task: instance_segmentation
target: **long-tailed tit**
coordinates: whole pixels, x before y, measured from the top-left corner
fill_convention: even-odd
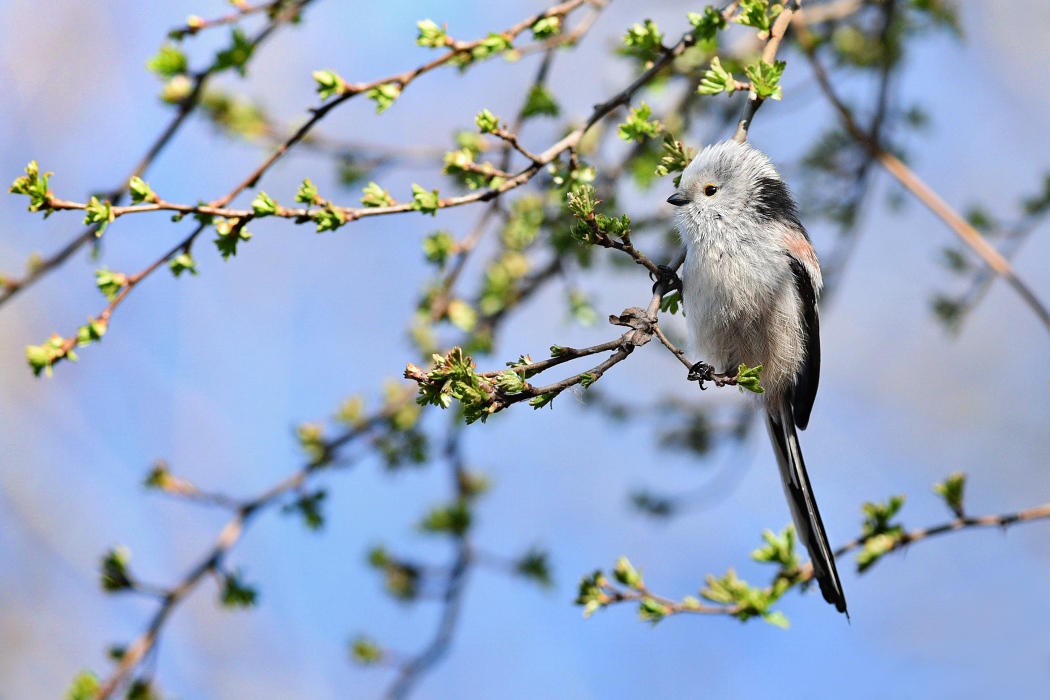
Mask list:
[[[823,284],[817,257],[798,215],[793,197],[767,157],[749,145],[730,141],[706,147],[686,168],[677,191],[667,201],[677,207],[677,224],[687,252],[683,270],[683,297],[688,330],[695,349],[729,375],[742,363],[752,367],[762,365],[763,404],[787,499],[800,539],[810,554],[823,597],[841,612],[846,612],[846,600],[805,467],[795,429],[806,429],[818,385],[820,356],[817,300]],[[710,377],[711,367],[702,365],[693,369]]]

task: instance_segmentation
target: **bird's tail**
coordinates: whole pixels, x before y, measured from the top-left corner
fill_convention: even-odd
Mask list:
[[[844,593],[836,568],[833,554],[817,506],[809,480],[799,444],[790,400],[786,396],[767,407],[767,424],[779,467],[786,496],[799,537],[810,555],[815,575],[825,600],[836,607],[838,611],[848,615]]]

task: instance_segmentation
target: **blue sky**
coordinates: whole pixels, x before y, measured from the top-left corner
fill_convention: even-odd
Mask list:
[[[412,359],[403,326],[425,274],[419,240],[436,226],[463,232],[473,213],[456,210],[426,221],[417,216],[362,221],[328,235],[265,220],[229,263],[202,246],[199,278],[151,277],[121,308],[104,340],[48,380],[34,380],[24,363],[23,346],[73,329],[101,307],[84,254],[0,313],[0,698],[57,697],[80,668],[105,669],[105,645],[137,634],[151,608],[144,600],[104,597],[97,588],[97,557],[117,542],[131,547],[135,571],[150,581],[173,581],[196,558],[222,525],[222,514],[144,494],[140,478],[159,456],[202,486],[250,495],[296,468],[293,424],[325,417],[351,392],[371,394]],[[515,410],[467,430],[470,461],[492,473],[495,488],[479,507],[477,541],[488,550],[516,555],[534,544],[550,548],[558,585],[548,593],[482,570],[473,578],[452,654],[420,687],[416,698],[1040,697],[1050,679],[1050,610],[1043,603],[1050,578],[1046,525],[967,533],[921,544],[859,577],[843,566],[852,625],[812,594],[785,598],[790,631],[729,619],[675,618],[651,629],[624,606],[584,620],[571,602],[579,576],[628,554],[656,590],[675,596],[694,594],[705,575],[733,567],[759,581],[766,573],[747,558],[764,527],[780,528],[789,519],[765,435],[759,430],[738,453],[703,462],[649,448],[651,429],[613,427],[566,396],[550,411]],[[874,207],[839,295],[823,312],[824,374],[810,429],[801,438],[833,542],[857,535],[860,502],[907,492],[904,523],[922,527],[947,516],[929,486],[953,470],[969,472],[972,512],[1004,512],[1050,501],[1048,337],[1014,295],[998,284],[958,338],[949,337],[930,319],[929,297],[953,283],[936,259],[952,235],[915,202],[898,214]],[[377,697],[389,674],[347,664],[346,641],[360,630],[407,652],[422,647],[435,625],[436,608],[391,603],[362,561],[367,547],[381,539],[400,551],[439,559],[445,546],[416,536],[412,524],[447,492],[441,467],[389,475],[371,460],[329,477],[328,524],[320,535],[277,513],[262,517],[231,557],[261,588],[260,607],[246,614],[221,611],[208,585],[179,612],[159,650],[162,686],[181,698]],[[190,14],[219,14],[225,3],[201,0],[163,3],[4,0],[0,10],[0,175],[12,180],[30,158],[55,171],[55,190],[76,198],[123,178],[167,117],[144,66],[166,31]],[[1007,218],[1050,167],[1046,66],[1050,12],[1037,0],[1011,0],[996,11],[981,3],[965,3],[966,43],[941,38],[916,47],[901,82],[902,104],[921,102],[934,117],[932,131],[907,142],[917,172],[959,209],[977,200]],[[371,79],[417,64],[426,52],[412,45],[414,21],[430,16],[463,37],[510,25],[542,3],[348,2],[318,2],[301,28],[282,33],[258,55],[248,80],[228,83],[291,121],[313,102],[311,70],[333,67],[349,79]],[[483,108],[510,114],[535,67],[528,59],[517,65],[487,64],[465,75],[440,71],[418,82],[379,120],[368,103],[352,104],[325,122],[325,132],[348,139],[439,144]],[[695,3],[615,1],[579,51],[556,62],[551,79],[567,113],[579,115],[624,84],[628,71],[605,52],[626,25],[649,16],[676,34]],[[147,178],[172,201],[210,199],[228,190],[262,157],[255,147],[227,142],[199,119],[181,133]],[[789,63],[785,101],[762,108],[750,138],[777,161],[796,156],[829,115],[818,99],[791,110],[792,94],[813,94],[805,66]],[[608,339],[610,331],[570,326],[557,293],[534,299],[508,328],[497,358]],[[637,401],[668,391],[702,402],[737,402],[735,392],[690,392],[673,357],[650,345],[601,381],[609,394]],[[20,198],[0,197],[0,270],[15,271],[33,250],[51,251],[79,228],[73,215],[29,216]],[[162,218],[118,221],[106,234],[105,263],[117,271],[138,269],[185,234]],[[734,487],[706,506],[665,523],[632,515],[625,494],[641,486],[672,492],[700,488],[731,468]],[[303,176],[334,192],[331,164],[301,153],[284,160],[262,183],[273,196],[288,200]],[[636,275],[587,281],[600,315],[647,300],[648,279]],[[1041,230],[1025,245],[1016,268],[1043,298],[1050,298],[1050,244]],[[413,172],[386,174],[382,183],[396,192],[436,175]],[[657,190],[624,198],[634,215],[663,205]],[[529,144],[549,144],[556,128],[541,123],[525,133]],[[361,307],[382,309],[365,335],[357,324]],[[818,252],[830,248],[832,231],[813,228]]]

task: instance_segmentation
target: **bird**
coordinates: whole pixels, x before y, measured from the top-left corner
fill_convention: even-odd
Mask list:
[[[681,282],[686,324],[692,346],[708,361],[693,365],[690,378],[713,379],[714,364],[723,368],[723,376],[736,374],[738,366],[761,367],[761,402],[791,514],[800,539],[811,557],[813,570],[824,599],[848,617],[846,599],[802,455],[797,432],[807,427],[818,387],[820,358],[818,301],[823,284],[819,262],[798,213],[793,195],[767,156],[746,142],[727,141],[707,146],[685,168],[676,191],[666,200],[676,207],[676,224],[686,250]]]

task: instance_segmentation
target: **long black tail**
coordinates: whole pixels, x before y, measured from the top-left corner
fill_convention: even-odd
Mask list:
[[[825,600],[836,607],[838,611],[848,615],[844,593],[836,568],[834,558],[817,506],[809,480],[796,433],[791,402],[786,397],[774,405],[769,405],[767,415],[767,424],[778,462],[786,496],[799,537],[811,557],[815,575]]]

